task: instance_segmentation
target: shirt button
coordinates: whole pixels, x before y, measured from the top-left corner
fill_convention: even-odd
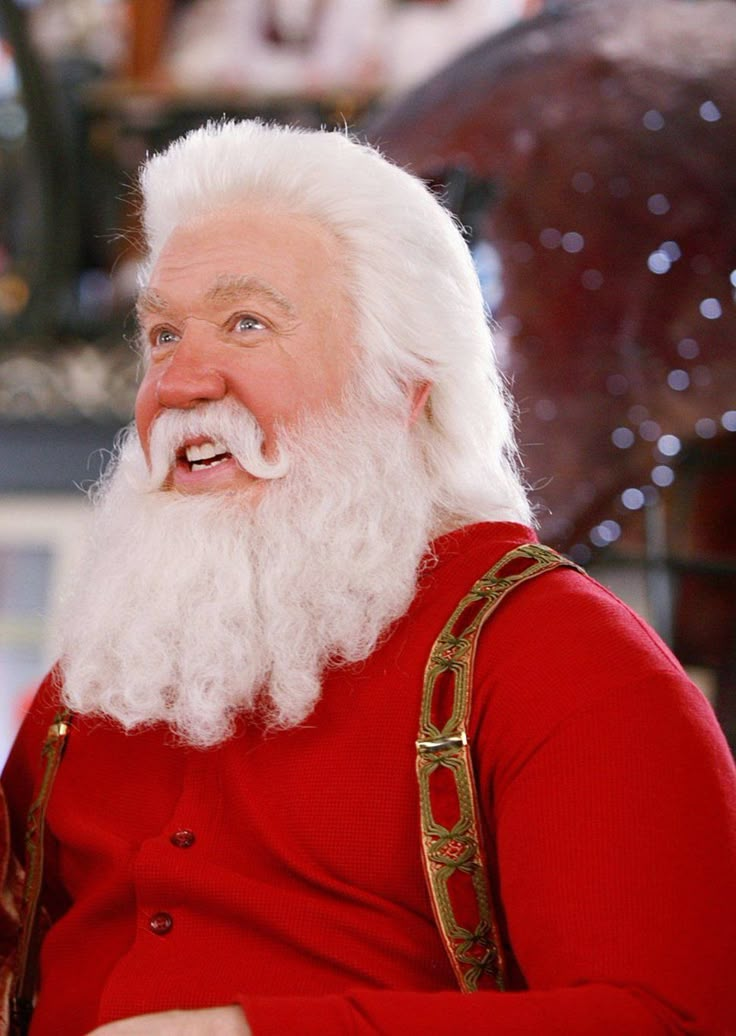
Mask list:
[[[171,843],[176,847],[181,848],[187,848],[192,846],[196,840],[194,832],[188,829],[181,829],[172,834],[170,838]]]
[[[173,926],[173,919],[171,915],[165,912],[161,912],[152,916],[148,921],[149,928],[154,934],[161,935],[165,935],[169,933]]]

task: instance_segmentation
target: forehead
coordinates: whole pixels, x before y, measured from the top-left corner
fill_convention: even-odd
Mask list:
[[[342,287],[341,245],[333,232],[314,219],[280,210],[267,210],[254,206],[239,206],[199,218],[176,228],[165,243],[153,268],[146,290],[148,296],[166,298],[182,294],[190,300],[193,295],[218,302],[228,302],[228,291],[214,290],[219,285],[241,286],[245,283],[257,284],[294,304],[307,298],[332,294]]]

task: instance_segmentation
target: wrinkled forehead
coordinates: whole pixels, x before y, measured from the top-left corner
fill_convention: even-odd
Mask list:
[[[272,305],[286,317],[297,318],[297,309],[288,297],[272,285],[256,277],[239,274],[222,273],[215,275],[209,286],[205,285],[198,301],[215,306],[237,305],[251,301],[260,301]],[[140,321],[148,317],[164,316],[169,313],[171,302],[169,298],[154,286],[144,286],[139,291],[136,303],[136,311]]]
[[[256,194],[238,198],[214,208],[196,213],[171,225],[164,234],[148,241],[149,254],[140,269],[139,284],[144,287],[151,282],[155,270],[166,253],[211,247],[213,243],[220,247],[227,244],[247,246],[255,242],[269,241],[272,246],[281,249],[285,258],[295,258],[302,250],[313,255],[320,265],[342,264],[346,258],[346,242],[331,223],[317,216],[264,194]]]
[[[305,312],[330,300],[351,299],[349,268],[343,244],[332,230],[316,219],[283,209],[240,204],[195,218],[174,228],[149,269],[142,272],[138,309],[139,315],[157,314],[170,305],[174,296],[181,302],[192,300],[225,305],[246,299],[256,299],[278,309],[283,316],[294,316],[295,311]]]

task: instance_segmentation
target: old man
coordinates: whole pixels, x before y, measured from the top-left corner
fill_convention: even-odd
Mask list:
[[[736,1029],[733,983],[736,854],[734,768],[708,706],[657,637],[618,600],[564,560],[538,548],[513,441],[512,422],[471,257],[456,224],[422,183],[344,135],[225,121],[193,132],[145,164],[141,181],[147,251],[138,303],[143,372],[134,424],[96,494],[92,534],[77,584],[64,608],[59,662],[38,693],[3,776],[19,855],[28,807],[45,816],[45,861],[25,974],[35,1002],[31,1036],[214,1034],[423,1034],[437,1032],[642,1036],[725,1033]]]

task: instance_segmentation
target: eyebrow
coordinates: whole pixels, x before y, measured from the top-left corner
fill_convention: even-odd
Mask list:
[[[219,275],[210,289],[204,295],[205,301],[219,303],[230,303],[251,298],[261,298],[273,304],[286,315],[292,318],[296,316],[296,310],[292,303],[280,292],[272,286],[256,278],[239,275]]]
[[[168,308],[166,301],[161,294],[153,289],[147,288],[142,288],[138,294],[136,301],[136,311],[139,317],[144,313],[157,314],[166,312]]]
[[[223,274],[216,277],[212,285],[203,296],[205,302],[221,304],[244,302],[254,299],[261,299],[274,305],[286,316],[292,319],[296,318],[297,312],[293,304],[278,290],[256,278],[240,275]],[[136,304],[136,310],[139,317],[145,314],[166,314],[169,310],[169,306],[162,293],[150,288],[143,288],[139,293]]]

